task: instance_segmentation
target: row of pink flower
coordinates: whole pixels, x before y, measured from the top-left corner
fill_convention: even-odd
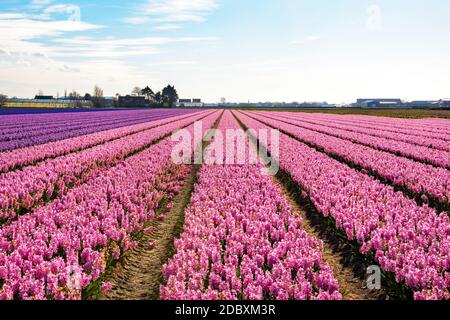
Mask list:
[[[307,235],[303,228],[302,218],[292,210],[288,202],[284,197],[279,186],[270,177],[261,175],[261,165],[204,165],[199,172],[199,181],[195,188],[190,205],[186,210],[186,217],[183,234],[175,243],[177,253],[162,269],[167,284],[161,287],[160,293],[161,299],[170,300],[252,300],[275,299],[283,300],[294,299],[302,300],[311,299],[341,299],[338,282],[334,277],[332,270],[323,260],[322,253],[323,245],[321,241]],[[240,128],[228,110],[223,116],[219,130]]]
[[[35,127],[43,127],[55,125],[64,122],[77,123],[85,121],[92,121],[93,119],[110,118],[114,118],[127,117],[131,115],[147,115],[169,111],[165,109],[150,109],[148,110],[96,110],[84,112],[75,112],[53,113],[30,114],[10,115],[0,115],[0,130],[5,130],[10,129],[21,128],[25,129]]]
[[[293,119],[308,123],[310,124],[323,126],[328,128],[341,129],[347,131],[373,136],[398,141],[405,142],[410,144],[422,146],[445,151],[450,151],[450,141],[443,140],[435,138],[423,137],[415,136],[407,134],[390,132],[382,129],[365,128],[357,127],[352,124],[343,124],[332,121],[324,121],[311,117],[304,117],[299,115],[289,116],[278,113],[271,113],[274,115],[287,119]]]
[[[0,133],[3,135],[23,133],[27,134],[31,132],[32,133],[38,130],[53,129],[61,127],[61,125],[73,126],[77,126],[96,121],[102,120],[102,118],[110,118],[114,120],[120,120],[120,115],[116,112],[90,112],[84,113],[73,113],[51,114],[43,114],[21,115],[21,117],[17,118],[19,116],[6,116],[0,117]],[[150,116],[151,114],[147,112],[143,114],[131,113],[127,112],[123,115],[127,118],[130,116]]]
[[[329,154],[337,156],[351,162],[375,173],[398,186],[405,187],[414,193],[427,196],[428,195],[436,199],[443,204],[450,202],[450,171],[404,158],[345,140],[310,130],[297,127],[297,126],[265,117],[255,113],[245,113],[248,115],[270,126],[281,130],[297,138],[302,141],[320,148]]]
[[[280,145],[280,167],[289,173],[305,192],[301,195],[310,198],[319,212],[326,217],[330,216],[335,219],[337,228],[342,229],[350,240],[356,240],[361,246],[361,252],[365,254],[372,250],[375,254],[375,259],[385,271],[394,273],[398,283],[403,282],[415,291],[415,299],[439,299],[450,298],[448,288],[450,284],[450,221],[446,212],[439,214],[427,206],[419,206],[412,200],[407,198],[400,192],[395,192],[394,189],[315,150],[298,141],[282,134]],[[267,126],[239,112],[238,117],[250,128],[267,128]]]
[[[16,140],[54,133],[60,133],[65,127],[68,131],[82,129],[95,125],[104,125],[130,121],[135,120],[145,122],[151,121],[153,118],[161,116],[164,113],[143,114],[132,114],[119,117],[118,115],[114,116],[108,116],[107,112],[101,117],[98,116],[90,119],[83,119],[72,121],[70,119],[49,124],[42,125],[42,124],[25,127],[12,128],[0,130],[0,141],[9,141]]]
[[[187,166],[177,166],[171,160],[171,153],[175,143],[169,138],[131,157],[83,185],[73,189],[65,196],[45,206],[38,208],[28,215],[23,216],[0,229],[0,299],[79,299],[83,289],[96,280],[104,273],[109,258],[118,259],[124,251],[136,247],[137,243],[131,236],[144,230],[146,223],[153,220],[157,215],[155,211],[164,198],[170,200],[180,190],[182,183],[189,171]],[[203,120],[204,128],[211,126],[220,114],[216,112]],[[193,131],[192,124],[188,129]]]
[[[9,220],[15,218],[18,212],[27,211],[43,200],[65,194],[69,188],[83,183],[96,176],[101,172],[123,161],[127,156],[148,146],[152,143],[177,129],[184,127],[205,116],[205,113],[197,113],[192,116],[128,136],[78,152],[44,161],[34,166],[28,166],[21,170],[8,172],[0,176],[0,218]]]
[[[378,125],[382,125],[387,127],[401,129],[414,129],[418,131],[421,131],[433,133],[437,133],[450,134],[450,127],[448,119],[412,119],[377,117],[361,115],[346,115],[344,116],[328,114],[315,114],[314,116],[331,119],[349,119],[353,122],[364,124]]]
[[[107,119],[103,119],[98,121],[92,122],[87,121],[87,123],[76,126],[66,124],[62,124],[57,128],[52,129],[44,128],[40,128],[32,132],[26,132],[15,134],[16,137],[9,136],[6,141],[0,141],[0,152],[8,151],[46,143],[80,136],[102,131],[153,121],[168,118],[170,117],[171,113],[166,114],[162,113],[144,117],[131,117],[124,119],[117,119],[113,121]],[[172,112],[172,114],[182,115],[190,112]]]
[[[450,131],[450,126],[449,119],[447,118],[423,118],[425,119],[421,119],[421,124],[423,124],[427,126],[439,126],[443,129]]]
[[[432,132],[426,131],[426,128],[417,128],[409,124],[404,127],[394,127],[382,123],[374,122],[365,122],[361,121],[355,116],[341,116],[331,115],[315,114],[313,115],[300,113],[294,116],[298,118],[303,118],[313,120],[319,120],[335,124],[349,125],[355,128],[382,130],[391,134],[399,133],[399,134],[422,138],[428,138],[437,139],[449,142],[450,140],[450,133],[443,133],[442,131],[436,132]],[[279,115],[289,116],[293,116],[281,111]]]
[[[147,130],[163,125],[185,119],[196,115],[192,115],[188,114],[147,123],[139,124],[131,126],[119,128],[87,135],[63,140],[11,151],[0,153],[0,172],[6,172],[15,168],[19,168],[24,166],[31,165],[48,158],[52,158],[83,150],[106,142],[114,140]]]
[[[321,133],[352,141],[352,142],[368,146],[380,150],[389,152],[413,159],[417,161],[421,161],[445,168],[450,168],[450,152],[430,148],[392,140],[354,132],[312,124],[300,120],[296,120],[293,116],[289,119],[284,118],[271,114],[265,113],[264,117],[295,125],[301,128],[312,130]]]
[[[8,115],[0,115],[0,130],[15,130],[19,128],[23,128],[24,129],[29,128],[42,127],[48,125],[53,125],[56,123],[63,121],[71,120],[75,122],[82,121],[86,121],[93,118],[101,115],[93,112],[83,113],[68,113],[61,113],[49,114],[45,113],[37,114],[30,114]]]
[[[450,127],[448,119],[438,118],[426,118],[416,119],[394,118],[390,117],[388,118],[382,118],[384,123],[393,124],[401,124],[407,126],[417,127],[421,129],[428,130],[432,132],[447,131],[445,132],[450,133]],[[365,119],[370,120],[368,116],[364,116]]]

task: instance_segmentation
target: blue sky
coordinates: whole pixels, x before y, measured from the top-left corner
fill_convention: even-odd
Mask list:
[[[199,97],[211,102],[219,101],[223,96],[229,101],[326,101],[337,103],[354,101],[357,97],[397,97],[410,100],[446,98],[450,97],[450,22],[450,2],[437,0],[238,0],[90,0],[1,0],[0,5],[0,91],[11,96],[33,96],[39,89],[48,94],[64,93],[64,89],[90,93],[95,84],[101,86],[107,95],[130,93],[133,87],[149,85],[156,90],[170,83],[176,86],[182,97]]]

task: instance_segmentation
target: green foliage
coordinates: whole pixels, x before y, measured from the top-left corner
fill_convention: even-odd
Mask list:
[[[7,97],[6,95],[0,94],[0,107],[4,105],[6,103]]]
[[[165,97],[165,102],[163,103],[167,103],[168,102],[170,107],[173,107],[174,103],[179,99],[177,91],[174,86],[168,85],[162,91],[162,95],[164,99]]]

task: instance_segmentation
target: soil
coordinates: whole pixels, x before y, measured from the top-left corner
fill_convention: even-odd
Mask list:
[[[294,192],[276,177],[274,177],[275,183],[279,184],[284,194],[292,206],[292,210],[302,216],[304,223],[304,229],[310,236],[322,240],[323,244],[323,257],[325,262],[332,267],[335,277],[339,283],[340,291],[345,300],[384,300],[387,294],[382,290],[376,291],[372,291],[366,288],[366,273],[367,267],[366,262],[359,257],[354,253],[354,249],[349,246],[347,241],[340,238],[336,233],[336,231],[325,224],[321,216],[317,213],[304,208],[296,201],[297,196]]]
[[[152,225],[154,231],[150,234],[144,235],[136,249],[128,252],[124,257],[121,263],[117,265],[110,281],[113,286],[112,290],[108,294],[107,299],[114,300],[159,300],[159,288],[163,281],[162,270],[163,265],[175,254],[174,241],[182,232],[184,223],[184,211],[190,200],[194,187],[197,174],[200,167],[195,165],[185,182],[184,186],[180,193],[173,200],[173,209],[168,213],[163,221],[154,221]],[[152,250],[149,246],[149,241],[153,241],[155,245]]]
[[[186,179],[183,187],[180,193],[172,200],[173,204],[173,208],[165,216],[164,221],[156,220],[152,223],[153,231],[151,234],[145,235],[140,239],[138,247],[134,250],[127,252],[121,262],[115,267],[110,276],[110,281],[113,286],[111,290],[106,298],[110,300],[159,300],[159,294],[160,286],[163,282],[162,266],[175,254],[174,240],[180,236],[183,231],[184,221],[185,217],[184,212],[190,201],[201,165],[193,165],[190,174]],[[217,128],[222,116],[223,112],[214,123],[213,128]],[[201,146],[203,151],[207,146],[209,142],[203,142]],[[151,240],[154,244],[154,248],[148,247]]]

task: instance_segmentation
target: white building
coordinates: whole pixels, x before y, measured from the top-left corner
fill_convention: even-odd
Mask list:
[[[204,105],[201,100],[202,99],[179,99],[176,105],[177,107],[194,108],[200,108],[204,106]]]

